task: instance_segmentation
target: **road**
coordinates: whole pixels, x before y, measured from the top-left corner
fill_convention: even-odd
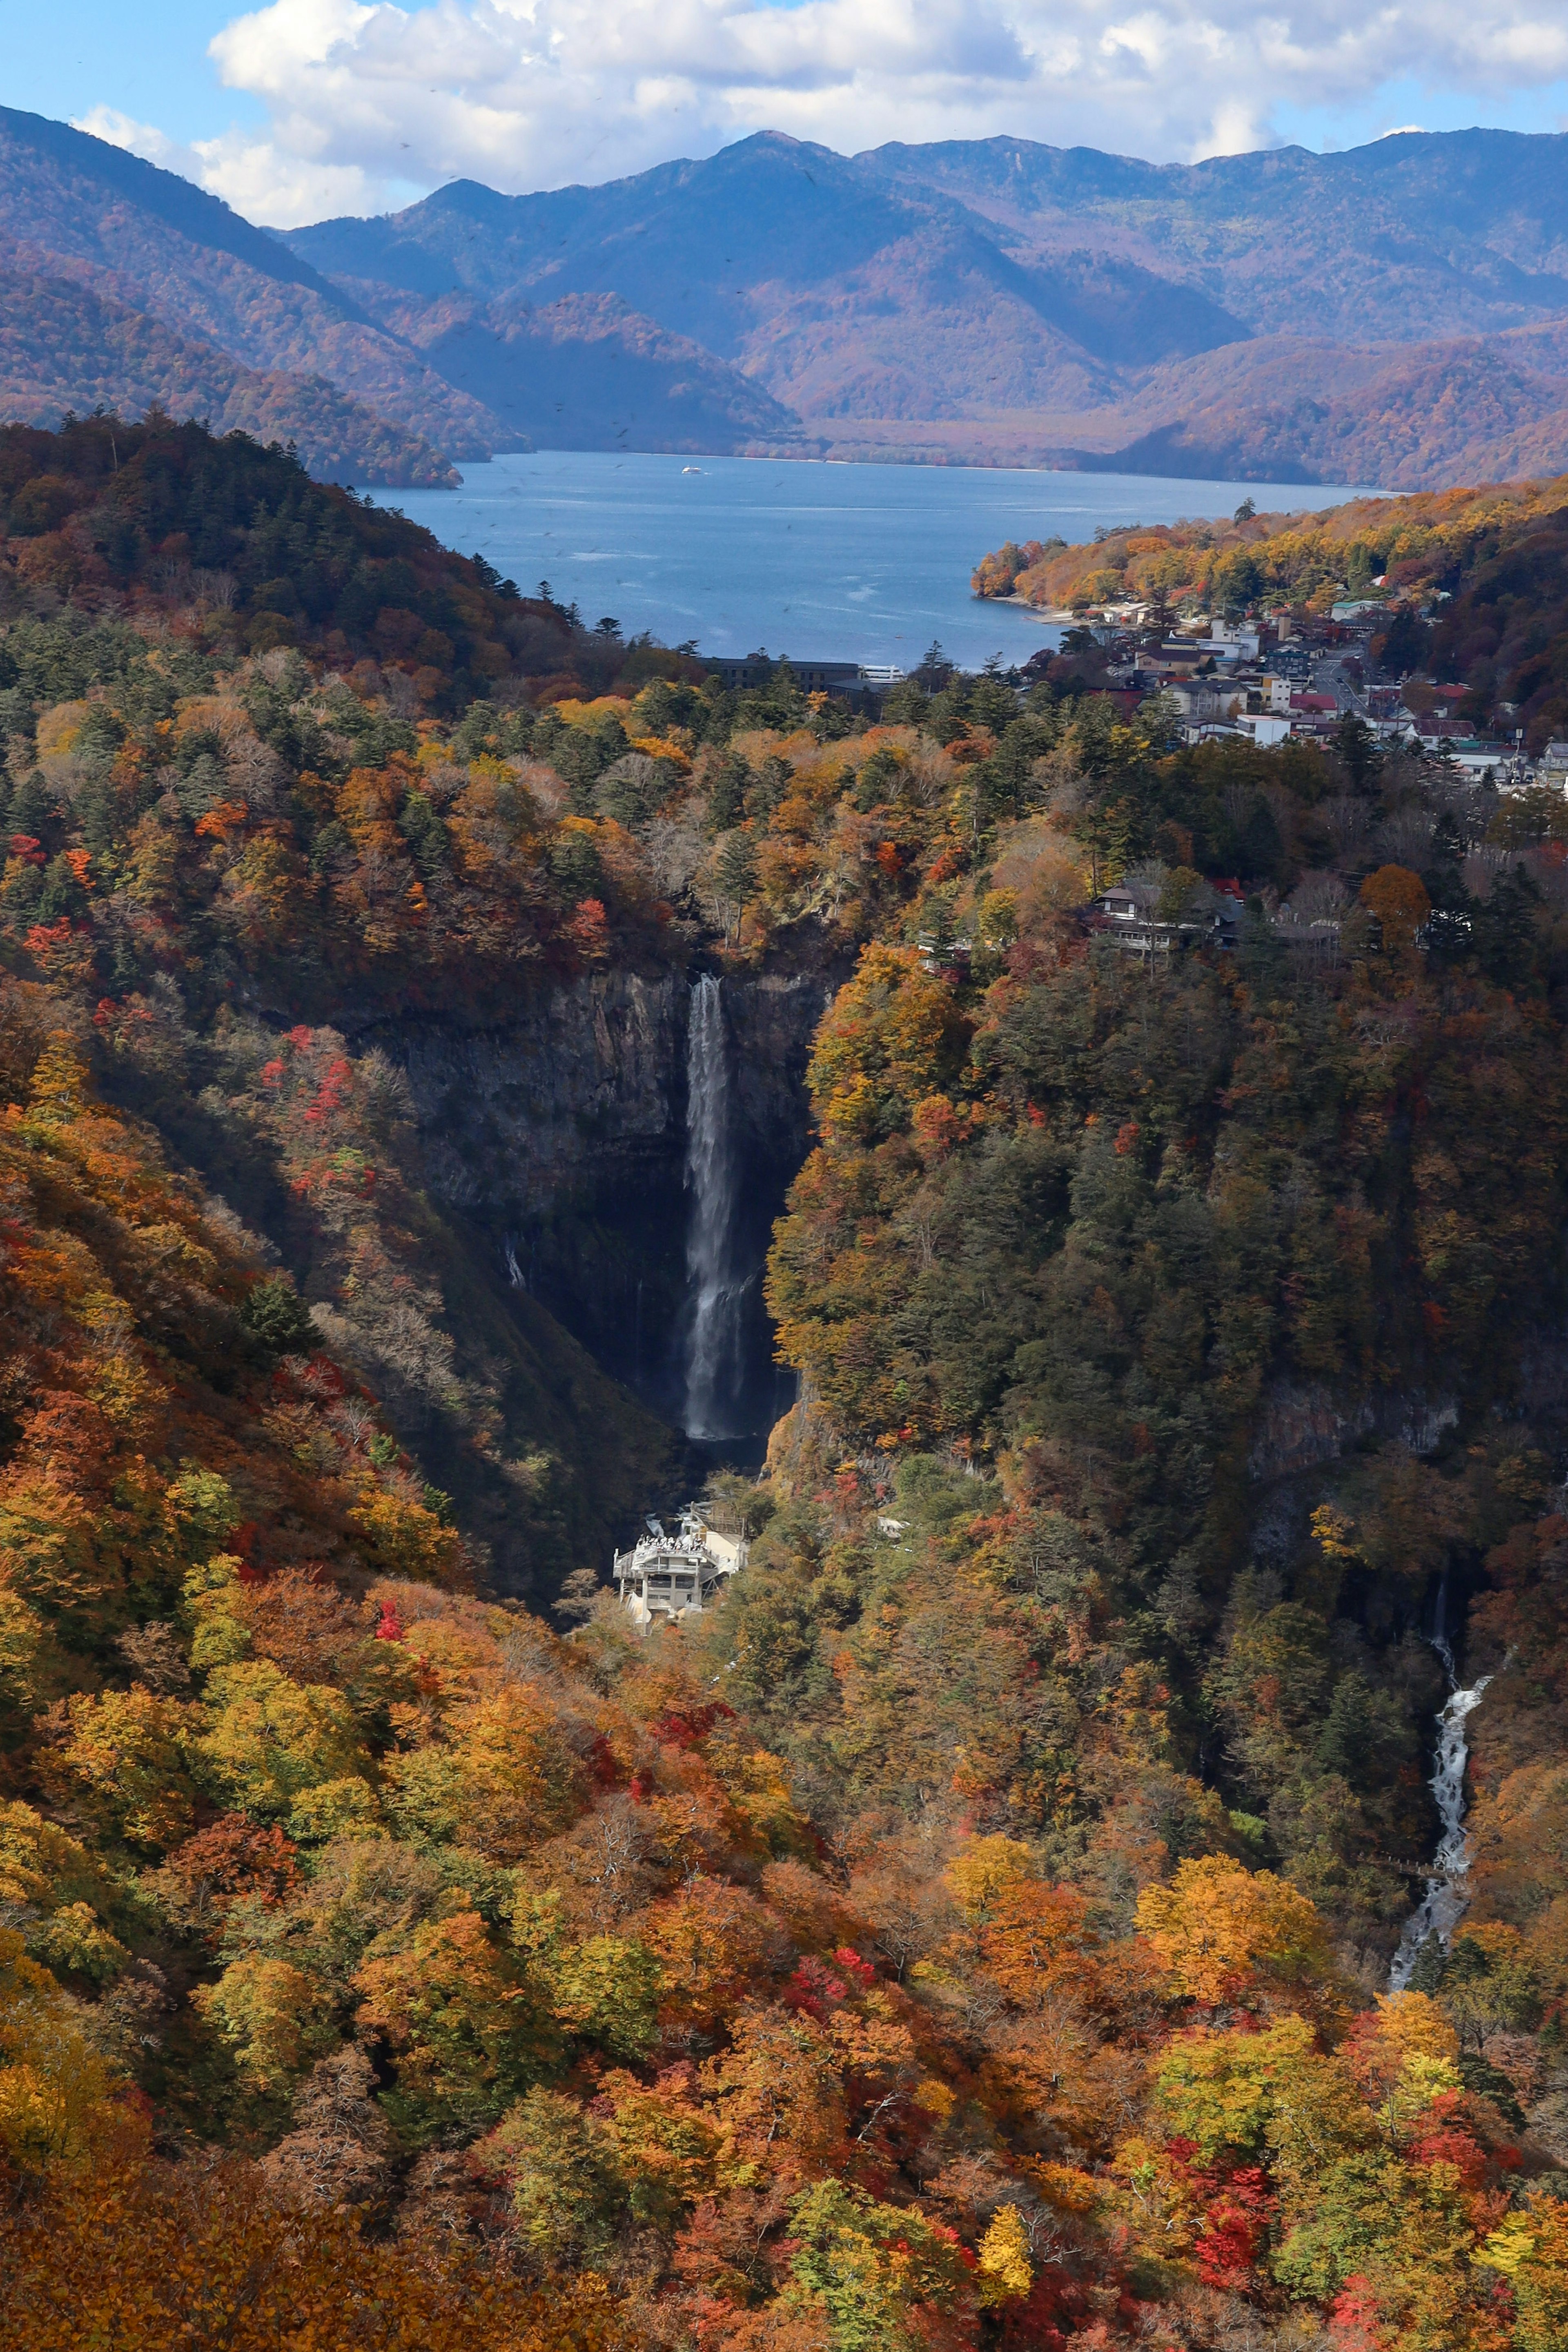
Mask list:
[[[1324,694],[1333,694],[1339,711],[1353,713],[1364,719],[1368,716],[1364,695],[1359,695],[1343,671],[1344,655],[1334,654],[1325,656],[1314,666],[1312,676],[1312,691]]]

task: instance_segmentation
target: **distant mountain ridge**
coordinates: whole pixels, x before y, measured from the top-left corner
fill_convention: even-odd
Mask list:
[[[1568,467],[1568,137],[1490,131],[1401,134],[1334,156],[1292,148],[1178,166],[1008,139],[890,146],[848,157],[771,132],[605,184],[510,196],[463,180],[396,214],[270,233],[174,175],[60,124],[0,108],[0,268],[15,280],[0,350],[0,412],[40,420],[57,408],[204,400],[213,417],[295,439],[316,471],[390,483],[450,479],[450,466],[528,445],[1030,464],[1416,488]]]
[[[795,294],[864,269],[916,232],[970,236],[988,248],[998,283],[1023,291],[1009,270],[1085,252],[1162,283],[1167,299],[1220,310],[1207,339],[1186,341],[1188,352],[1259,331],[1311,331],[1335,341],[1432,339],[1434,330],[1497,330],[1568,310],[1568,135],[1480,131],[1401,134],[1334,156],[1292,147],[1183,167],[1008,140],[879,148],[850,158],[771,132],[758,133],[702,162],[678,162],[602,185],[507,196],[462,180],[398,214],[373,220],[329,221],[287,234],[288,247],[325,275],[374,278],[427,294],[466,289],[493,297],[549,279],[562,291],[610,291],[728,357],[741,356],[749,322]]]
[[[497,423],[395,342],[284,244],[183,180],[95,139],[35,116],[0,108],[0,266],[84,285],[126,309],[147,314],[183,339],[212,346],[246,370],[328,378],[340,391],[374,412],[382,438],[388,422],[453,457],[487,454],[498,436]]]
[[[839,454],[1098,465],[1416,487],[1507,470],[1525,454],[1546,468],[1568,463],[1568,369],[1531,364],[1502,341],[1568,321],[1568,138],[1478,131],[1401,135],[1337,156],[1289,149],[1181,167],[1010,140],[886,147],[852,157],[763,132],[700,163],[678,162],[609,184],[509,197],[465,181],[382,220],[329,221],[288,235],[289,248],[334,283],[398,288],[409,301],[465,294],[488,302],[610,294],[742,369]],[[1474,416],[1462,414],[1466,384],[1483,393]]]
[[[1019,389],[1042,398],[1063,381],[1087,389],[1136,350],[1145,360],[1201,352],[1244,337],[1249,330],[1201,289],[1182,286],[1119,255],[1017,252],[973,211],[943,193],[899,188],[858,158],[761,133],[703,163],[670,164],[608,186],[507,198],[464,181],[384,221],[330,222],[288,235],[289,247],[329,277],[385,283],[427,298],[462,290],[487,299],[608,293],[745,369],[804,415],[867,414],[862,385],[886,398],[889,377],[901,378],[894,414],[956,413],[987,362],[973,335],[985,325]]]
[[[1086,232],[1216,291],[1258,331],[1303,331],[1346,341],[1431,340],[1434,330],[1484,330],[1523,324],[1533,314],[1568,310],[1568,137],[1479,130],[1449,133],[1400,132],[1361,148],[1322,156],[1294,147],[1169,166],[1006,140],[879,149],[862,160],[883,178],[944,190],[1002,228],[1046,244]]]

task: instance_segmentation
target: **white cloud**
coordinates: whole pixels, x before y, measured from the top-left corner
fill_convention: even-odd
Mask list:
[[[316,151],[300,152],[276,139],[257,139],[232,131],[221,138],[195,142],[200,169],[193,176],[248,218],[278,227],[351,213],[364,214],[376,210],[391,172],[370,170],[356,163],[340,163]]]
[[[181,145],[152,126],[141,123],[116,109],[100,106],[72,121],[72,126],[196,183],[223,198],[248,218],[285,226],[341,213],[373,210],[386,175],[290,152],[269,139],[258,139],[233,130],[221,137]]]
[[[201,175],[201,161],[193,149],[180,146],[154,126],[141,123],[120,110],[100,104],[83,116],[71,118],[72,127],[110,143],[127,150],[161,167],[195,179]]]
[[[156,131],[103,110],[86,125],[160,162],[172,160],[253,217],[285,226],[335,211],[375,209],[392,189],[473,176],[507,191],[613,178],[679,154],[704,154],[754,130],[774,127],[848,152],[885,141],[1013,135],[1183,161],[1267,143],[1275,110],[1360,105],[1387,83],[1421,84],[1500,97],[1568,74],[1568,25],[1560,1],[1385,0],[804,0],[797,6],[743,0],[275,0],[233,21],[211,46],[224,83],[263,101],[268,124],[177,151]]]

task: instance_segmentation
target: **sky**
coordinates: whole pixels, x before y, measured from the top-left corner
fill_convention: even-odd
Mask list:
[[[453,178],[468,176],[507,192],[606,181],[771,128],[850,153],[884,142],[1013,136],[1182,163],[1293,141],[1322,152],[1360,144],[1397,130],[1492,126],[1552,132],[1568,126],[1568,0],[278,0],[248,11],[214,0],[57,0],[52,8],[0,0],[0,102],[73,122],[186,175],[269,226],[394,209]]]

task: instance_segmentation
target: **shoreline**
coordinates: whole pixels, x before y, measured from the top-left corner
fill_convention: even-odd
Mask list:
[[[1043,625],[1062,626],[1075,625],[1083,617],[1067,609],[1040,607],[1014,593],[1002,596],[988,595],[970,590],[975,604],[989,606],[1009,606],[1027,614]]]

